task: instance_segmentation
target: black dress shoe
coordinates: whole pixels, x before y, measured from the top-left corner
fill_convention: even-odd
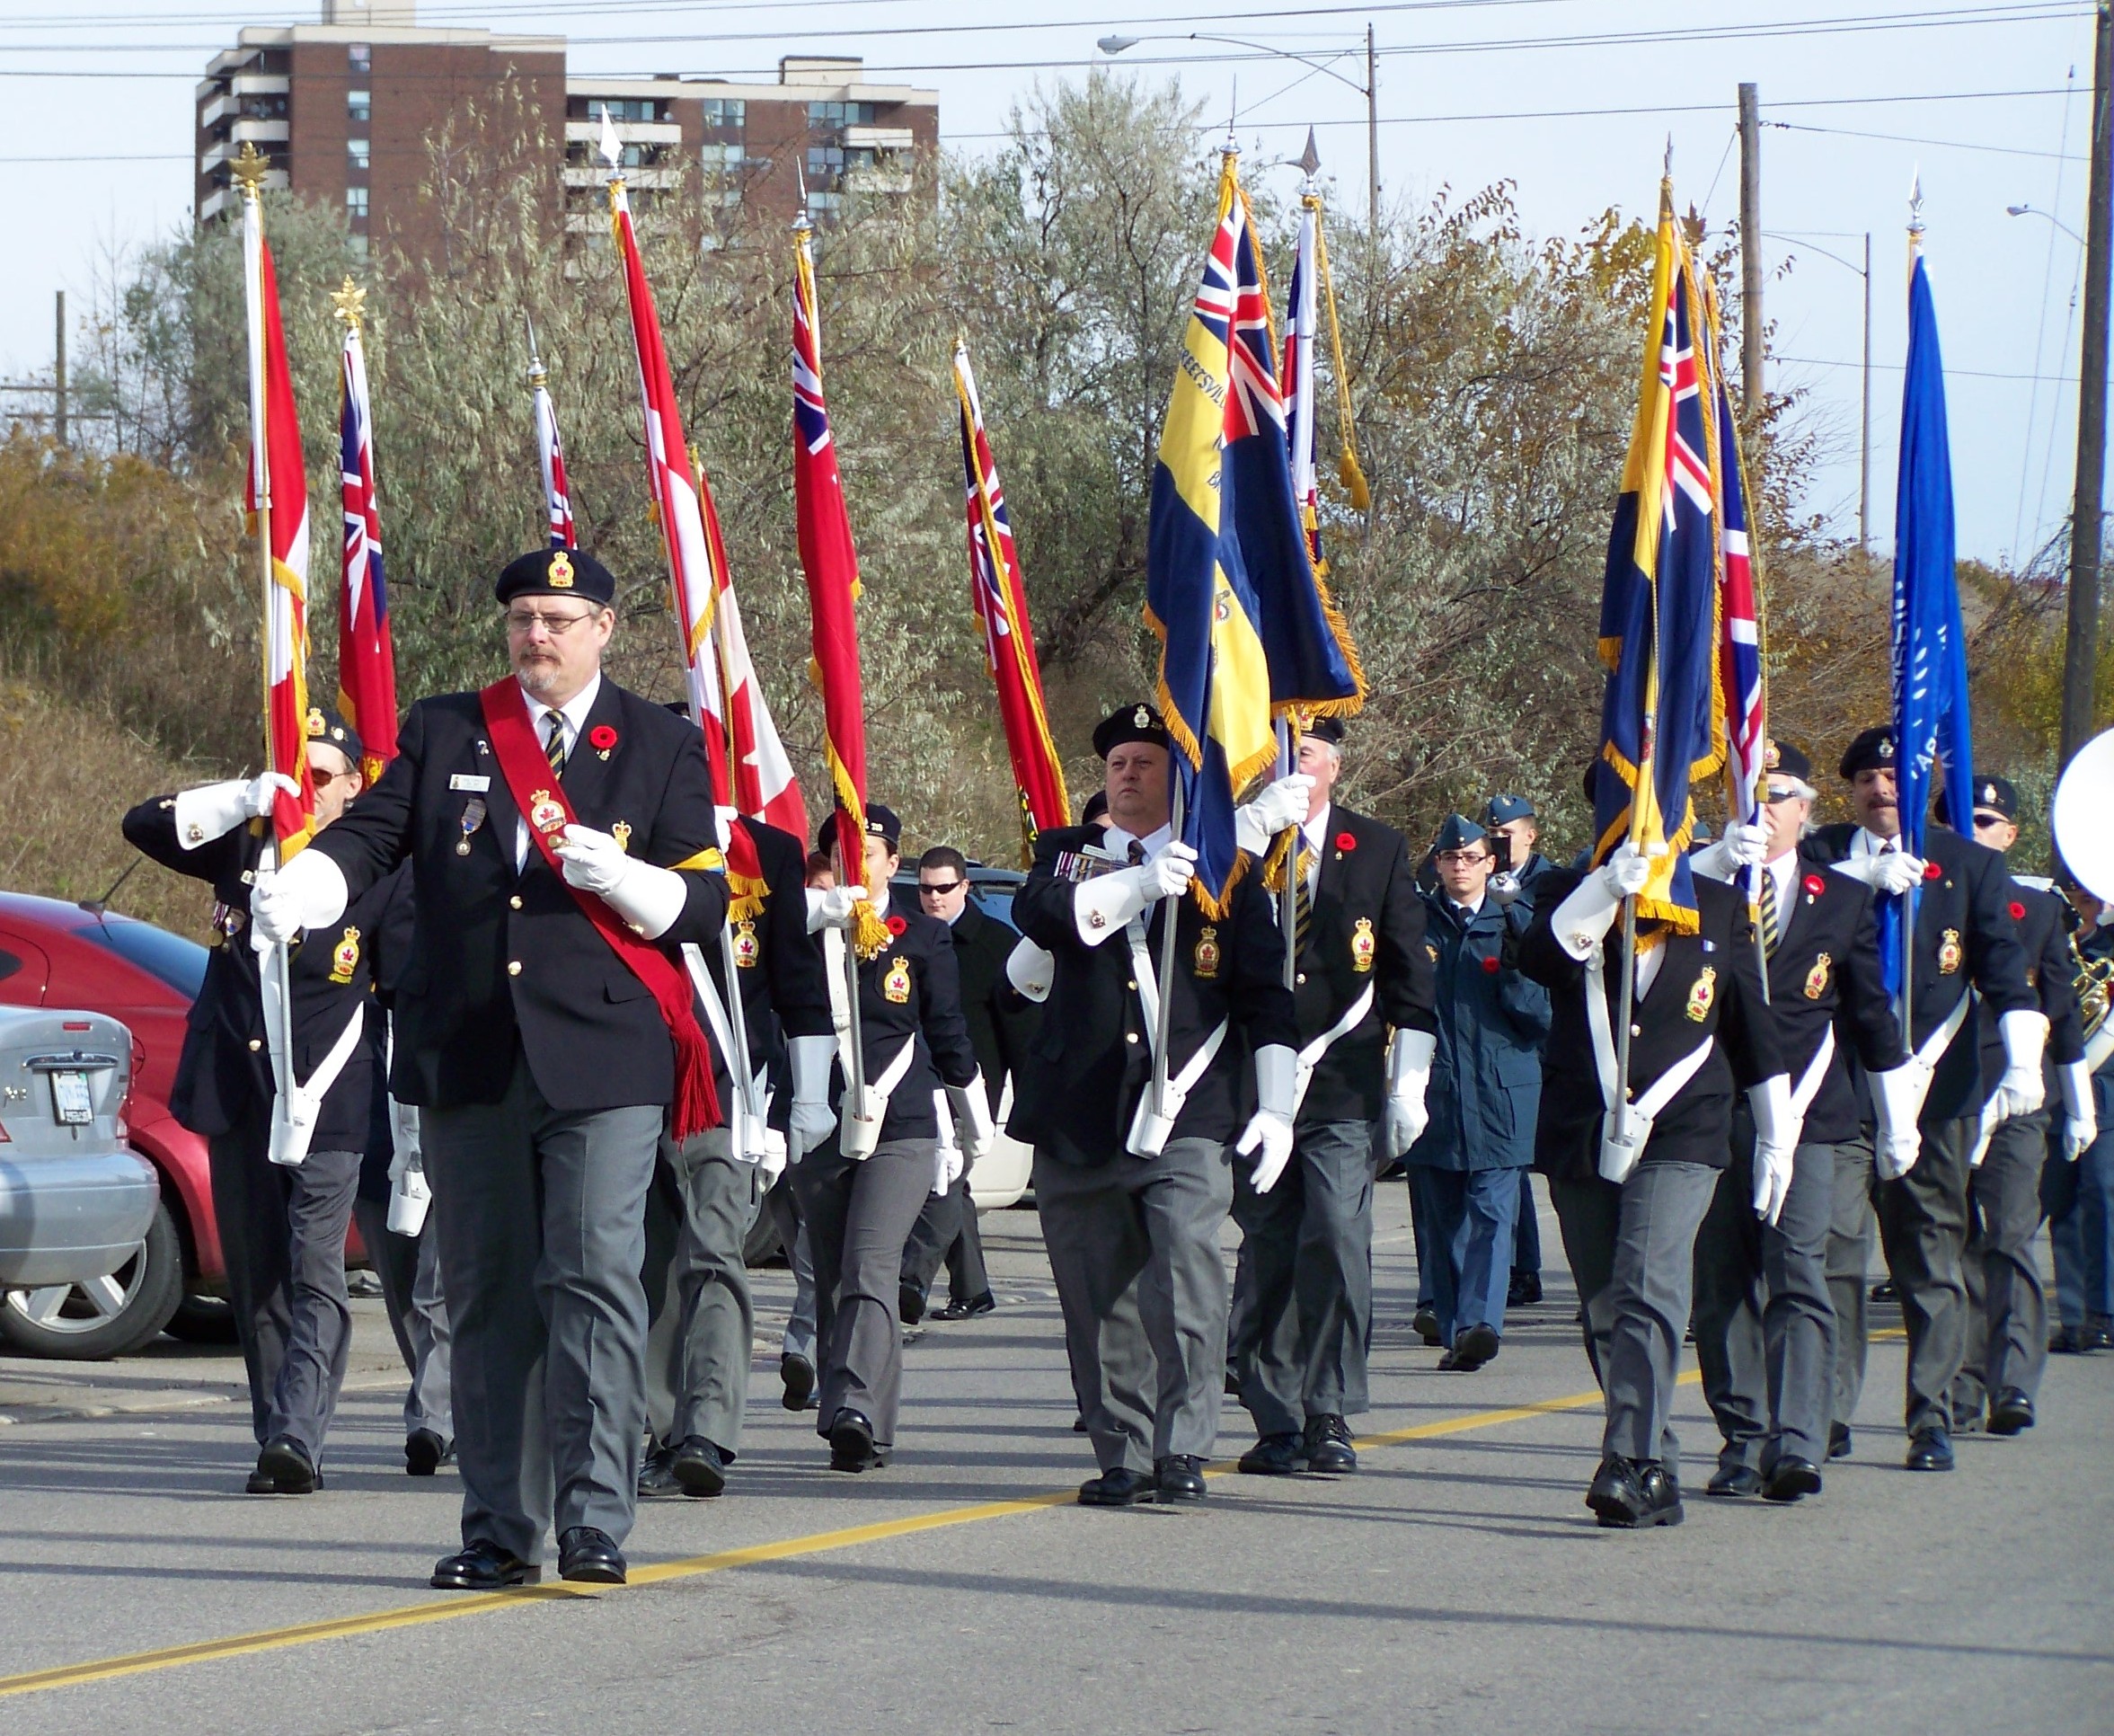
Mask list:
[[[937,1321],[953,1322],[974,1317],[995,1311],[995,1300],[992,1293],[986,1291],[976,1297],[966,1298],[953,1298],[943,1306],[933,1312],[931,1317]]]
[[[2061,1324],[2050,1334],[2048,1344],[2050,1354],[2083,1354],[2088,1348],[2083,1341],[2083,1329]]]
[[[1154,1479],[1158,1501],[1164,1503],[1195,1503],[1206,1500],[1207,1489],[1201,1472],[1204,1461],[1200,1457],[1187,1455],[1172,1455],[1156,1460]]]
[[[1950,1472],[1955,1467],[1955,1458],[1947,1430],[1934,1426],[1918,1431],[1913,1436],[1905,1463],[1906,1469],[1922,1472]]]
[[[276,1481],[270,1473],[261,1468],[254,1468],[249,1475],[245,1484],[245,1492],[253,1495],[276,1495],[279,1492]]]
[[[1087,1481],[1081,1486],[1077,1499],[1080,1505],[1105,1507],[1128,1507],[1152,1500],[1154,1490],[1154,1478],[1146,1473],[1119,1466]]]
[[[806,1357],[788,1352],[782,1354],[780,1370],[783,1391],[782,1401],[784,1409],[796,1413],[813,1407],[816,1386],[816,1372],[813,1363]]]
[[[1075,1416],[1072,1427],[1072,1432],[1082,1434],[1089,1432],[1087,1422],[1083,1415]]]
[[[1326,1414],[1306,1420],[1304,1442],[1308,1471],[1324,1475],[1348,1475],[1357,1471],[1358,1462],[1351,1434],[1342,1416]]]
[[[1685,1517],[1678,1485],[1656,1461],[1632,1461],[1614,1455],[1605,1459],[1585,1498],[1601,1527],[1608,1528],[1639,1528],[1679,1525]]]
[[[1875,1302],[1897,1302],[1899,1298],[1897,1285],[1889,1280],[1872,1286],[1869,1293],[1869,1299]]]
[[[1444,1351],[1436,1366],[1438,1371],[1455,1371],[1460,1367],[1455,1351],[1448,1349]]]
[[[407,1474],[412,1476],[429,1477],[437,1474],[438,1467],[450,1457],[451,1447],[437,1431],[421,1428],[411,1432],[406,1439],[404,1449]]]
[[[1956,1401],[1951,1404],[1952,1419],[1950,1432],[1956,1435],[1982,1433],[1985,1428],[1984,1415],[1979,1404],[1971,1408]]]
[[[899,1284],[898,1298],[900,1321],[905,1326],[917,1325],[924,1318],[926,1311],[926,1295],[924,1289],[907,1280]]]
[[[256,1473],[271,1478],[277,1493],[293,1495],[309,1494],[321,1487],[321,1479],[305,1447],[290,1437],[279,1436],[269,1440],[260,1454]]]
[[[827,1433],[831,1452],[830,1467],[836,1471],[857,1474],[881,1463],[875,1447],[871,1422],[862,1413],[846,1407],[836,1412]]]
[[[1477,1369],[1498,1356],[1501,1342],[1499,1333],[1489,1324],[1478,1323],[1458,1337],[1454,1347],[1454,1368],[1465,1372]]]
[[[559,1537],[559,1572],[562,1581],[602,1584],[623,1584],[627,1582],[628,1568],[622,1552],[608,1535],[597,1528],[581,1526],[568,1528]]]
[[[1831,1460],[1851,1457],[1853,1450],[1853,1436],[1850,1425],[1834,1422],[1830,1426],[1827,1457]]]
[[[671,1448],[655,1447],[650,1448],[641,1462],[637,1485],[637,1495],[642,1500],[672,1498],[684,1492],[682,1484],[677,1481],[674,1469],[675,1454]]]
[[[1292,1432],[1278,1432],[1262,1436],[1238,1461],[1238,1470],[1244,1475],[1292,1475],[1306,1466],[1302,1435]]]
[[[671,1473],[686,1495],[700,1498],[718,1496],[723,1490],[727,1482],[726,1469],[730,1458],[714,1443],[703,1437],[693,1436],[686,1439],[672,1457]]]
[[[1758,1471],[1746,1464],[1735,1464],[1720,1469],[1706,1484],[1706,1492],[1709,1496],[1726,1498],[1748,1498],[1765,1492],[1765,1480]]]
[[[2088,1315],[2080,1335],[2083,1347],[2086,1351],[2114,1348],[2114,1324],[2105,1315]]]
[[[488,1591],[541,1581],[542,1570],[487,1540],[477,1539],[458,1553],[439,1560],[429,1581],[435,1589]]]
[[[1822,1492],[1822,1478],[1819,1470],[1810,1462],[1797,1455],[1782,1455],[1773,1464],[1762,1492],[1764,1499],[1771,1502],[1791,1503]]]
[[[1437,1317],[1434,1309],[1428,1305],[1420,1305],[1412,1317],[1411,1329],[1420,1336],[1427,1346],[1437,1347],[1442,1343],[1442,1335]]]
[[[1517,1307],[1539,1305],[1543,1298],[1543,1289],[1540,1274],[1536,1271],[1516,1270],[1511,1274],[1508,1293],[1508,1307]]]
[[[2035,1425],[2034,1402],[2023,1390],[2007,1387],[1999,1393],[1990,1410],[1987,1426],[1990,1434],[2007,1437],[2014,1436]]]

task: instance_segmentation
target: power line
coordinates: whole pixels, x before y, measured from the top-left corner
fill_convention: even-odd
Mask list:
[[[2086,162],[2089,158],[2078,155],[2009,146],[1863,131],[1780,121],[1765,122],[1774,129],[1947,148],[1959,148],[2061,162]]]
[[[1946,378],[1960,377],[2074,385],[2077,384],[2076,376],[2061,375],[2052,376],[2028,373],[1963,368],[1948,363],[1943,369]],[[1842,369],[1861,369],[1864,364],[1860,360],[1843,360],[1789,356],[1773,356],[1771,359],[1788,365],[1809,366]],[[1895,372],[1905,371],[1905,365],[1875,361],[1871,365],[1874,368]]]

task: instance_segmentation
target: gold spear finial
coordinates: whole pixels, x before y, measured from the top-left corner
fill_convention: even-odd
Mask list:
[[[331,299],[337,317],[356,332],[361,330],[364,321],[364,304],[368,291],[358,285],[350,275],[347,274],[340,289],[332,294]]]
[[[231,176],[242,190],[245,197],[255,197],[260,193],[270,166],[269,159],[258,151],[253,141],[245,139],[230,166]]]

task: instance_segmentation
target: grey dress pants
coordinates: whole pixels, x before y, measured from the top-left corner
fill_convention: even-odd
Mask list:
[[[709,1440],[730,1459],[739,1447],[753,1352],[754,1306],[743,1247],[762,1200],[757,1166],[734,1160],[728,1130],[709,1129],[680,1146],[664,1133],[646,1209],[643,1284],[649,1308],[644,1359],[647,1422],[657,1442],[672,1448],[693,1436]]]
[[[1876,1221],[1873,1200],[1877,1187],[1872,1144],[1869,1135],[1834,1147],[1835,1164],[1831,1214],[1825,1256],[1826,1276],[1835,1327],[1831,1423],[1847,1428],[1854,1418],[1861,1398],[1868,1350],[1868,1280]]]
[[[794,1279],[795,1290],[782,1342],[782,1355],[799,1358],[813,1367],[817,1357],[815,1288],[810,1238],[802,1217],[790,1167],[765,1194],[765,1206],[772,1217]]]
[[[1957,1424],[1978,1418],[1993,1397],[2011,1388],[2035,1397],[2048,1356],[2048,1306],[2034,1244],[2041,1219],[2041,1170],[2049,1158],[2049,1112],[2045,1109],[2031,1115],[2007,1119],[1993,1133],[1984,1163],[1969,1175],[1970,1230],[1961,1264],[1968,1309],[1962,1363],[1951,1390],[1951,1411]]]
[[[424,1429],[452,1443],[454,1432],[451,1388],[452,1338],[438,1269],[438,1236],[429,1221],[419,1237],[403,1236],[387,1229],[388,1201],[360,1199],[354,1212],[360,1235],[382,1285],[386,1314],[411,1378],[402,1408],[405,1436]]]
[[[899,1408],[902,1361],[898,1295],[904,1244],[933,1182],[938,1144],[935,1138],[883,1140],[863,1162],[845,1159],[834,1135],[792,1170],[809,1239],[815,1278],[818,1388],[818,1433],[827,1436],[839,1409],[851,1409],[866,1417],[878,1449],[892,1448]]]
[[[1227,1362],[1260,1436],[1301,1431],[1309,1417],[1359,1415],[1369,1408],[1367,1350],[1370,1333],[1373,1178],[1371,1161],[1372,1122],[1302,1121],[1297,1129],[1292,1161],[1269,1193],[1258,1194],[1249,1181],[1250,1159],[1235,1158],[1231,1212],[1243,1234],[1230,1318],[1240,1321],[1240,1336],[1231,1342]]]
[[[1154,1160],[1119,1153],[1096,1165],[1066,1161],[1049,1147],[1037,1147],[1033,1169],[1039,1213],[1064,1316],[1075,1396],[1102,1472],[1120,1467],[1150,1474],[1155,1460],[1175,1455],[1208,1457],[1216,1441],[1225,1365],[1228,1289],[1218,1238],[1234,1191],[1226,1144],[1207,1138],[1176,1138]]]
[[[967,1168],[944,1194],[929,1194],[904,1248],[901,1281],[929,1298],[931,1288],[942,1263],[948,1271],[951,1301],[968,1302],[989,1294],[991,1287],[982,1251],[977,1211]]]
[[[645,1424],[642,1364],[647,1310],[641,1281],[644,1206],[665,1112],[660,1104],[563,1113],[545,1103],[519,1056],[505,1095],[497,1104],[421,1109],[421,1131],[443,1280],[453,1324],[457,1462],[464,1485],[463,1541],[487,1540],[532,1563],[541,1560],[547,1529],[594,1526],[621,1545],[632,1528]]]
[[[1961,1266],[1968,1234],[1969,1163],[1979,1126],[1979,1116],[1923,1124],[1921,1156],[1906,1175],[1877,1187],[1877,1215],[1887,1262],[1899,1296],[1907,1340],[1905,1424],[1911,1435],[1932,1427],[1951,1428],[1950,1390],[1962,1365],[1967,1342],[1968,1296]]]

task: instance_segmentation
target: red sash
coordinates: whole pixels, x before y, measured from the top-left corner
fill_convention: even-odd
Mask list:
[[[674,1044],[677,1084],[673,1112],[675,1137],[679,1142],[723,1121],[713,1083],[709,1049],[693,1009],[692,985],[668,955],[636,934],[601,898],[567,882],[567,889],[615,953],[653,996]],[[515,802],[547,865],[562,879],[563,864],[553,847],[576,816],[532,724],[519,683],[510,676],[481,690],[480,700],[491,748]]]

